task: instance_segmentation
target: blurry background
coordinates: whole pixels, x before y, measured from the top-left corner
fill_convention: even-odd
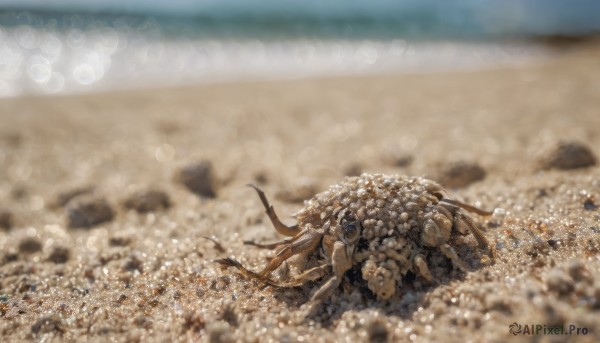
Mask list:
[[[115,341],[136,342],[234,341],[409,341],[439,342],[455,336],[470,342],[506,342],[513,322],[590,328],[589,341],[600,342],[600,211],[600,48],[594,37],[600,30],[600,0],[531,0],[527,1],[443,0],[288,0],[0,0],[0,341]],[[244,185],[255,182],[263,188],[285,224],[305,200],[347,176],[364,172],[426,176],[449,188],[452,197],[485,209],[505,208],[506,218],[477,219],[499,258],[489,267],[468,249],[457,253],[473,270],[465,277],[454,271],[428,285],[408,274],[397,301],[378,304],[361,283],[359,268],[347,276],[360,292],[339,292],[311,320],[302,306],[320,281],[284,291],[245,281],[233,270],[223,270],[213,260],[231,255],[253,270],[260,270],[271,252],[243,245],[242,241],[273,242],[282,238],[273,230],[255,193]],[[281,268],[283,278],[294,274],[293,268]],[[470,235],[456,245],[476,244]],[[261,80],[302,78],[265,83]]]
[[[600,2],[592,0],[561,1],[557,0],[495,1],[460,0],[456,1],[428,0],[319,1],[177,0],[164,1],[152,0],[0,0],[0,97],[28,94],[51,94],[138,87],[152,87],[190,83],[254,79],[290,78],[323,75],[398,72],[419,72],[463,68],[473,68],[526,61],[553,53],[547,44],[539,44],[541,38],[559,39],[592,36],[600,31]]]

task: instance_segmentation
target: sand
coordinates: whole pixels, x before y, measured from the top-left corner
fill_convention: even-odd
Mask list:
[[[205,341],[218,342],[241,341],[348,341],[600,341],[600,175],[600,49],[590,46],[569,51],[542,62],[481,71],[243,83],[72,96],[0,99],[0,341],[109,341],[124,342]],[[322,304],[305,305],[320,282],[291,289],[265,287],[213,262],[229,255],[258,271],[272,253],[242,244],[243,240],[274,241],[282,238],[272,228],[253,190],[244,185],[251,182],[261,185],[285,223],[293,223],[292,214],[302,208],[302,201],[346,176],[363,172],[423,175],[451,186],[450,195],[486,209],[503,208],[507,215],[490,218],[476,217],[497,255],[490,266],[467,260],[472,270],[466,274],[453,270],[432,284],[412,283],[387,302],[377,301],[370,293],[350,287],[341,288]],[[578,327],[580,335],[527,334],[527,325]],[[579,149],[555,150],[564,141]],[[508,328],[520,325],[521,333],[513,337]]]

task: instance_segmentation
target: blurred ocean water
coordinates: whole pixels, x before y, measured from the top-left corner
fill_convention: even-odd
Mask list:
[[[562,1],[550,0],[488,2],[472,0],[443,1],[423,0],[324,1],[310,0],[299,2],[267,0],[258,1],[246,0],[172,0],[168,1],[136,0],[121,1],[111,0],[80,1],[0,0],[0,97],[28,94],[57,94],[139,87],[158,87],[191,83],[391,72],[423,72],[461,68],[475,68],[504,63],[513,63],[546,56],[549,52],[542,46],[531,44],[527,39],[542,36],[571,36],[597,34],[600,30],[600,2],[585,0]]]

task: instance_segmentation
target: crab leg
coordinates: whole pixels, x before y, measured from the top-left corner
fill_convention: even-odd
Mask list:
[[[259,279],[268,284],[277,285],[275,282],[270,280],[268,276],[271,272],[277,268],[286,260],[295,255],[315,250],[323,235],[315,231],[304,230],[299,234],[288,242],[283,245],[276,255],[260,273],[253,272],[244,267],[237,261],[231,258],[220,259],[215,261],[216,262],[226,266],[231,266],[237,268],[245,277],[253,279]]]
[[[440,247],[441,252],[452,261],[453,266],[463,271],[463,272],[467,272],[469,271],[465,264],[464,263],[458,256],[456,252],[450,245],[446,244],[442,244]]]
[[[252,184],[247,185],[255,189],[264,207],[265,207],[266,213],[269,217],[273,225],[277,232],[284,235],[289,236],[296,236],[300,231],[300,230],[297,224],[292,226],[287,226],[281,222],[277,216],[275,211],[272,205],[268,201],[264,193],[261,189],[256,186]]]
[[[462,221],[467,224],[467,225],[471,232],[475,237],[480,247],[485,248],[489,247],[489,243],[488,242],[481,232],[477,225],[467,216],[457,213],[458,218],[457,219]]]
[[[228,258],[218,259],[213,261],[216,262],[225,266],[237,268],[242,274],[245,277],[251,279],[258,279],[266,282],[265,278],[264,278],[260,275],[244,267],[241,263],[236,260],[232,258],[226,257]]]
[[[288,244],[294,241],[294,238],[290,239],[286,239],[281,241],[270,243],[263,244],[261,243],[257,243],[251,240],[247,240],[243,242],[243,244],[248,245],[254,246],[263,249],[268,249],[270,250],[275,249],[281,246],[282,245]]]
[[[243,241],[243,244],[248,245],[255,246],[262,249],[278,249],[277,254],[278,254],[288,246],[300,239],[306,239],[305,235],[308,234],[308,230],[303,230],[295,236],[295,237],[276,242],[264,244],[253,242],[255,241],[249,240]]]
[[[324,264],[319,266],[312,268],[306,271],[299,275],[294,276],[292,280],[288,282],[282,283],[270,283],[270,285],[287,288],[295,287],[300,286],[304,284],[309,281],[313,281],[318,279],[324,276],[331,267],[329,264]]]
[[[301,234],[297,235],[291,242],[281,247],[281,248],[276,255],[260,273],[261,275],[266,276],[281,265],[284,261],[295,255],[315,250],[323,235],[315,231],[304,230]]]
[[[322,300],[340,285],[344,275],[352,266],[352,257],[347,255],[346,244],[340,241],[336,241],[334,245],[331,258],[332,268],[335,274],[325,282],[311,298],[311,301]]]
[[[413,261],[413,267],[417,273],[418,274],[424,278],[429,282],[433,282],[433,278],[426,263],[425,258],[422,254],[419,253],[414,256]]]
[[[471,212],[484,216],[489,216],[493,214],[493,212],[483,210],[468,204],[463,203],[455,200],[444,198],[440,200],[440,201],[453,206],[462,208],[463,209],[467,211]]]
[[[458,202],[453,200],[448,199],[444,199],[440,201],[440,205],[448,210],[453,214],[454,220],[454,225],[458,225],[459,222],[465,223],[471,232],[475,237],[480,247],[488,247],[489,245],[478,226],[467,216],[458,211],[459,207],[464,208],[461,206],[467,206],[466,210],[473,209],[485,215],[492,213],[478,209],[475,207]]]
[[[292,281],[281,283],[262,276],[244,267],[241,263],[234,259],[230,258],[225,258],[214,261],[216,262],[229,267],[234,267],[238,269],[244,277],[251,279],[255,279],[265,283],[265,284],[276,287],[287,288],[298,287],[309,281],[313,281],[322,277],[323,277],[330,267],[329,265],[325,264],[312,268],[297,276],[293,277]]]

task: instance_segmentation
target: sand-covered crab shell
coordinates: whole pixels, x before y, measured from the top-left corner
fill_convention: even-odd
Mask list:
[[[331,293],[341,282],[346,272],[352,268],[360,268],[362,278],[372,292],[381,300],[389,299],[401,288],[403,279],[409,271],[429,282],[434,281],[428,264],[444,255],[452,261],[453,266],[464,271],[468,270],[463,261],[459,258],[452,245],[456,236],[472,232],[482,248],[487,248],[487,242],[473,221],[464,213],[463,209],[485,215],[490,213],[445,197],[445,190],[436,182],[420,177],[374,174],[363,174],[358,177],[348,177],[304,203],[305,207],[296,214],[297,225],[288,227],[279,222],[272,207],[268,203],[262,191],[255,187],[277,231],[294,237],[272,245],[250,244],[277,249],[275,258],[258,274],[251,272],[232,259],[221,260],[224,264],[236,267],[249,277],[260,279],[270,284],[285,287],[301,285],[309,280],[314,280],[333,274],[311,298],[320,300]],[[301,254],[307,257],[306,269],[290,279],[279,282],[270,279],[269,274],[291,256]],[[349,232],[356,236],[348,236]]]

